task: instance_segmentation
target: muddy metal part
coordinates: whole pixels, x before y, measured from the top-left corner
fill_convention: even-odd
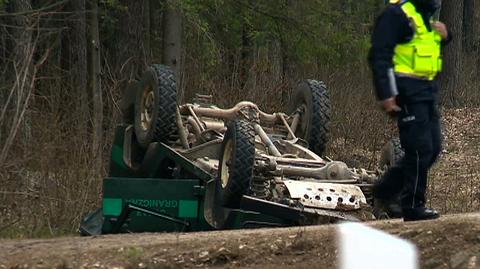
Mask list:
[[[265,120],[269,124],[282,124],[289,130],[287,135],[291,137],[297,123],[298,119],[297,115],[287,118],[292,122],[292,126],[289,125],[285,114],[281,113],[270,114],[263,112],[254,104],[250,102],[240,102],[232,108],[226,109],[200,107],[195,105],[189,104],[180,106],[180,110],[182,117],[187,119],[187,124],[192,126],[193,133],[198,133],[200,129],[206,130],[211,129],[219,132],[220,136],[227,130],[223,121],[241,118],[252,121],[257,137],[257,144],[263,145],[268,154],[262,154],[260,160],[255,164],[262,170],[268,167],[273,170],[268,171],[271,175],[297,176],[314,178],[319,179],[345,181],[349,183],[357,182],[366,183],[370,183],[375,180],[377,174],[373,171],[359,170],[349,169],[345,163],[341,162],[327,162],[303,146],[297,144],[298,139],[284,140],[280,139],[273,142],[260,124]]]
[[[291,198],[298,199],[306,206],[317,208],[331,209],[352,210],[359,209],[367,203],[366,199],[360,188],[354,185],[326,183],[285,180],[284,183],[289,191]]]
[[[263,129],[260,125],[260,123],[271,126],[276,125],[280,125],[288,131],[288,135],[294,139],[295,125],[290,126],[287,119],[294,123],[294,118],[291,119],[283,113],[268,114],[260,110],[257,105],[251,102],[244,101],[239,103],[230,109],[222,109],[214,107],[203,107],[193,104],[187,104],[179,106],[179,112],[176,117],[181,117],[181,121],[177,120],[177,125],[180,129],[185,130],[185,126],[189,130],[199,139],[202,132],[206,130],[214,130],[222,133],[226,132],[225,121],[240,119],[251,121],[254,126],[257,133],[260,137],[262,142],[266,144],[271,152],[276,156],[280,156],[280,154],[268,137],[267,133]],[[188,134],[184,131],[180,132],[181,140],[188,140]],[[188,146],[183,145],[184,149]]]
[[[254,128],[256,135],[256,155],[254,168],[256,173],[252,181],[252,191],[259,186],[269,185],[269,181],[281,180],[288,190],[291,199],[299,200],[303,205],[308,207],[348,211],[358,209],[366,204],[366,199],[360,187],[370,186],[377,178],[379,174],[375,171],[369,171],[362,169],[351,169],[345,163],[337,161],[326,161],[308,149],[301,140],[295,137],[295,131],[301,118],[298,113],[288,116],[283,113],[268,114],[260,110],[257,105],[250,102],[241,102],[229,109],[221,109],[213,106],[207,107],[191,104],[186,104],[179,107],[179,114],[186,127],[185,137],[181,140],[199,140],[206,139],[201,135],[208,130],[214,130],[217,134],[216,138],[220,141],[226,129],[225,121],[239,119],[250,121]],[[215,155],[218,150],[218,144],[212,142],[210,146],[203,146],[203,157],[197,154],[194,163],[206,171],[216,175],[218,171],[219,163]],[[283,133],[267,133],[265,129],[276,125],[282,127]],[[183,152],[188,159],[192,158],[188,148],[184,146]],[[276,139],[274,135],[280,135],[281,139]],[[193,133],[188,136],[188,129]],[[331,189],[336,191],[330,193]],[[298,180],[288,180],[290,178]],[[280,199],[286,197],[276,197]]]

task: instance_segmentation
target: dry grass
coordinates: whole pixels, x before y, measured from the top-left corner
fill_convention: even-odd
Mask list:
[[[444,130],[444,150],[439,161],[432,171],[429,189],[430,191],[430,204],[445,213],[471,212],[480,210],[480,172],[477,170],[480,165],[480,133],[478,129],[480,125],[480,109],[464,108],[462,109],[451,109],[443,111],[444,118],[443,122]]]
[[[88,157],[90,153],[89,146],[81,134],[75,134],[75,128],[69,131],[64,130],[65,122],[52,123],[50,117],[37,115],[36,120],[32,127],[35,142],[10,152],[11,158],[4,163],[0,193],[1,204],[8,205],[2,209],[2,218],[0,222],[0,234],[30,237],[35,236],[54,236],[61,234],[75,232],[82,215],[87,211],[97,206],[100,198],[100,173],[95,173],[93,160]]]

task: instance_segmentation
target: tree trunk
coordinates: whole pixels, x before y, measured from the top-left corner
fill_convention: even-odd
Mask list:
[[[241,11],[241,15],[243,13],[242,19],[241,42],[240,56],[239,67],[239,84],[240,88],[245,88],[246,85],[250,78],[249,70],[252,65],[253,58],[252,53],[254,50],[253,46],[253,42],[251,38],[252,31],[253,31],[249,21],[247,18],[248,14],[248,9],[247,11],[244,7]],[[251,88],[255,89],[253,87],[248,87]],[[251,74],[254,76],[256,74]],[[248,84],[250,86],[252,83]],[[255,78],[252,79],[255,80]]]
[[[139,77],[146,66],[148,62],[149,48],[148,44],[149,44],[149,33],[149,27],[144,24],[150,21],[149,17],[150,13],[148,8],[149,4],[149,0],[121,0],[120,3],[125,6],[126,10],[122,14],[120,20],[121,22],[119,34],[119,41],[116,48],[118,61],[117,66],[121,66],[120,73],[120,77],[128,81],[133,80]]]
[[[450,30],[455,36],[451,43],[444,49],[444,69],[441,80],[443,88],[443,100],[446,104],[453,105],[457,105],[458,101],[457,95],[464,90],[463,76],[461,71],[463,66],[462,49],[462,38],[463,6],[463,1],[451,0],[444,0],[442,3],[442,7],[440,20],[444,22]]]
[[[477,70],[476,74],[480,73],[480,0],[475,0],[474,5],[474,43],[475,41],[474,45],[476,54],[475,53],[476,61],[476,70]],[[480,81],[477,81],[478,85],[480,84]]]
[[[66,24],[67,28],[62,36],[62,54],[61,58],[63,71],[64,69],[67,75],[66,80],[67,90],[71,89],[70,94],[67,96],[68,100],[73,100],[76,113],[71,116],[78,118],[78,135],[84,136],[87,129],[87,123],[89,119],[89,105],[87,78],[87,51],[86,28],[86,23],[85,0],[70,0],[65,7],[65,12],[67,12]]]
[[[100,49],[99,29],[98,20],[98,0],[92,0],[89,7],[90,13],[89,17],[90,61],[90,85],[92,92],[93,110],[93,114],[92,118],[93,124],[92,152],[95,159],[95,172],[99,173],[102,166],[102,162],[103,130],[102,126],[103,122],[103,106],[101,82],[101,72]]]
[[[177,89],[181,89],[181,76],[183,67],[182,52],[182,43],[183,25],[183,21],[181,13],[167,1],[165,4],[164,22],[163,24],[164,28],[163,35],[163,63],[171,67],[175,72],[177,80]],[[178,95],[178,101],[183,100],[183,92],[179,90]]]
[[[464,0],[463,15],[463,22],[462,26],[463,34],[462,36],[463,48],[465,52],[469,53],[473,52],[476,39],[475,32],[475,24],[479,22],[475,22],[475,0]]]
[[[148,0],[146,0],[144,4],[143,13],[143,54],[144,58],[143,61],[145,65],[147,65],[151,63],[152,54],[151,47],[151,19],[150,17],[151,13],[150,8],[151,10],[151,2]]]
[[[150,13],[149,16],[150,20],[148,24],[149,30],[147,34],[150,38],[149,37],[149,42],[150,54],[149,63],[161,63],[163,55],[163,18],[164,12],[163,8],[165,4],[161,1],[155,0],[149,0],[149,9]]]
[[[270,51],[271,49],[272,70],[274,80],[279,83],[283,83],[284,77],[283,63],[285,51],[284,53],[283,48],[282,41],[278,38],[276,38],[272,40]]]
[[[8,94],[8,83],[7,70],[9,70],[9,64],[10,59],[9,59],[8,55],[10,55],[9,50],[9,35],[8,30],[6,26],[4,26],[8,24],[6,18],[0,18],[1,27],[0,30],[0,79],[0,107],[5,107]],[[3,129],[4,125],[0,125],[0,138],[1,140],[2,134],[5,130]],[[5,13],[7,11],[2,9]]]

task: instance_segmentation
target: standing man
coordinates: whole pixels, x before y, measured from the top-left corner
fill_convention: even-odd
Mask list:
[[[425,196],[428,172],[441,151],[441,140],[440,115],[437,107],[438,101],[438,87],[435,78],[442,68],[441,44],[450,40],[450,36],[445,25],[432,19],[435,12],[439,11],[440,5],[439,0],[392,0],[376,22],[372,37],[372,45],[369,58],[373,73],[377,97],[386,113],[397,118],[401,145],[405,152],[405,156],[394,166],[390,168],[374,187],[374,197],[383,205],[391,203],[400,195],[402,214],[405,221],[433,219],[440,215],[433,209],[425,208],[426,200]]]

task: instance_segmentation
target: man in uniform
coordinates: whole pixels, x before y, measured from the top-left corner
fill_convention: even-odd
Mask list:
[[[404,156],[397,164],[390,168],[374,187],[374,197],[382,204],[389,204],[400,196],[403,217],[405,221],[433,219],[439,216],[436,211],[425,206],[426,200],[425,196],[428,171],[436,160],[441,150],[441,136],[440,117],[437,106],[438,96],[438,87],[435,79],[442,67],[441,46],[452,38],[444,24],[433,20],[433,16],[440,8],[439,0],[392,0],[377,20],[375,26],[372,37],[372,44],[369,59],[372,68],[374,81],[377,97],[386,113],[397,118],[401,145],[405,152]]]

